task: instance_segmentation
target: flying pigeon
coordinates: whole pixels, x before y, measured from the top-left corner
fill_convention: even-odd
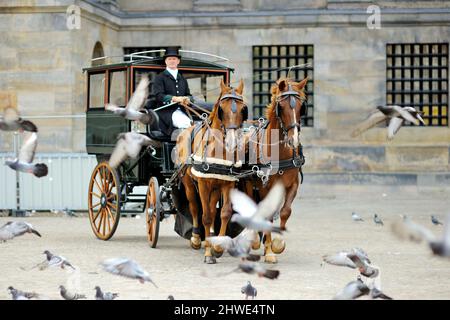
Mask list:
[[[256,274],[260,277],[264,277],[272,280],[278,278],[280,271],[278,270],[271,270],[267,269],[262,265],[256,262],[245,261],[247,262],[240,263],[238,267],[238,270],[240,270],[246,273],[252,274]]]
[[[355,221],[364,221],[359,215],[354,212],[352,212],[352,220]]]
[[[99,286],[95,286],[96,294],[95,296],[96,300],[112,300],[116,299],[119,295],[118,293],[104,292],[103,292]]]
[[[114,258],[110,259],[107,259],[100,264],[103,266],[104,270],[114,274],[134,279],[138,279],[141,283],[145,283],[147,281],[152,283],[156,288],[157,286],[151,279],[147,271],[146,271],[139,265],[133,260],[124,258]]]
[[[6,107],[3,113],[3,117],[0,121],[0,130],[9,131],[21,131],[38,132],[36,125],[30,121],[24,120],[20,117],[19,112],[15,108],[11,107]]]
[[[334,265],[339,266],[343,266],[348,267],[354,269],[358,268],[355,264],[349,257],[350,254],[354,254],[358,255],[361,259],[362,260],[367,262],[370,263],[368,256],[362,249],[358,248],[353,248],[349,251],[342,251],[335,254],[327,255],[325,255],[321,258],[323,258],[323,262]]]
[[[246,229],[234,238],[227,236],[222,236],[208,237],[207,240],[214,246],[218,245],[229,253],[233,257],[237,257],[244,258],[251,261],[258,261],[261,256],[250,254],[250,250],[253,243],[258,235],[256,231]]]
[[[3,225],[0,229],[0,241],[5,241],[13,239],[15,237],[24,235],[26,233],[31,233],[35,234],[40,237],[41,237],[41,235],[37,230],[36,231],[32,225],[26,222],[22,221],[10,221]]]
[[[4,163],[12,169],[16,170],[21,172],[30,173],[39,178],[48,175],[48,168],[46,164],[42,163],[32,164],[35,155],[35,151],[37,146],[37,134],[33,131],[25,141],[22,146],[20,150],[19,157],[14,160],[8,160]]]
[[[361,275],[362,275],[369,278],[376,278],[379,274],[380,272],[378,267],[372,265],[360,255],[356,253],[349,253],[348,257],[355,265],[358,269]]]
[[[431,220],[434,225],[443,225],[443,223],[439,221],[439,219],[433,215],[431,215]]]
[[[151,124],[154,122],[159,120],[156,112],[152,110],[145,110],[144,108],[149,92],[149,81],[148,76],[144,75],[141,79],[135,91],[128,102],[127,106],[125,108],[112,104],[106,104],[105,109],[111,111],[115,114],[119,115],[129,120],[135,120],[139,121],[144,124]]]
[[[159,142],[156,142],[145,135],[134,132],[129,132],[125,133],[119,133],[118,138],[115,148],[112,153],[110,158],[109,163],[111,167],[116,168],[124,161],[128,158],[136,158],[139,154],[142,147],[152,145],[157,146]]]
[[[282,233],[283,230],[279,227],[274,226],[272,222],[269,221],[279,209],[283,202],[285,191],[283,184],[279,183],[273,186],[265,198],[258,204],[257,204],[246,194],[236,189],[232,189],[230,192],[230,196],[233,208],[237,213],[233,214],[230,221],[239,223],[243,227],[260,232],[273,232]]]
[[[62,285],[59,286],[61,296],[66,300],[73,300],[86,299],[88,298],[84,295],[70,292]]]
[[[369,295],[370,291],[369,287],[362,281],[360,277],[358,277],[358,279],[347,284],[334,298],[334,300],[352,300],[360,297],[364,295]]]
[[[34,298],[40,298],[39,294],[38,294],[34,292],[26,292],[16,289],[11,286],[9,286],[8,289],[9,293],[12,295],[12,299],[15,300],[28,300]]]
[[[373,219],[376,225],[381,225],[383,226],[384,224],[381,218],[376,214],[375,213]]]
[[[257,295],[257,290],[256,288],[252,286],[250,281],[248,281],[246,285],[241,288],[241,293],[244,294],[245,294],[245,298],[247,301],[249,296],[252,297],[252,301]]]
[[[399,237],[403,239],[407,239],[416,242],[420,242],[425,240],[428,244],[433,253],[433,254],[444,257],[450,257],[450,214],[448,214],[444,225],[444,229],[443,234],[440,238],[436,237],[433,233],[426,228],[413,222],[409,219],[404,219],[400,221],[395,222],[392,226],[392,231]]]
[[[425,124],[423,119],[420,114],[415,108],[407,106],[408,107],[403,107],[396,105],[388,105],[386,106],[378,106],[376,111],[369,115],[369,117],[356,127],[356,129],[352,132],[351,136],[355,137],[359,135],[363,132],[388,119],[389,119],[388,134],[388,139],[392,140],[395,134],[398,132],[406,120],[418,126],[420,123]]]

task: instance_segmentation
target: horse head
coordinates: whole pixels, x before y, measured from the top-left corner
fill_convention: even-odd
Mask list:
[[[281,78],[273,85],[271,90],[272,96],[272,108],[268,109],[271,113],[267,118],[275,118],[274,120],[278,122],[285,138],[290,146],[294,148],[298,147],[300,143],[300,117],[304,112],[303,108],[307,106],[303,104],[306,100],[306,95],[304,91],[305,86],[309,78],[306,78],[300,82],[295,82],[286,78]]]

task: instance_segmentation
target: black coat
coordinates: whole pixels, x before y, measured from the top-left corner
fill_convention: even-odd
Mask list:
[[[157,108],[170,103],[173,96],[188,96],[192,100],[187,80],[178,71],[177,79],[174,79],[172,75],[166,70],[155,77],[152,88],[152,93],[156,99],[156,108]],[[167,135],[170,135],[174,129],[171,118],[174,111],[179,107],[184,113],[184,108],[176,104],[167,108],[157,111],[160,121],[160,130]]]

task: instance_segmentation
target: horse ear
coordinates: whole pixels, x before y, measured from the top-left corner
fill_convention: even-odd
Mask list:
[[[300,82],[295,84],[294,87],[299,91],[303,89],[306,85],[308,80],[309,80],[307,76],[305,79]]]
[[[244,83],[242,78],[241,78],[238,86],[235,90],[238,94],[242,95],[243,91]]]
[[[287,81],[288,80],[284,79],[279,82],[278,83],[278,88],[280,92],[284,91],[287,87]]]
[[[221,92],[227,91],[225,90],[228,88],[225,84],[223,78],[221,78],[221,84],[220,82]]]

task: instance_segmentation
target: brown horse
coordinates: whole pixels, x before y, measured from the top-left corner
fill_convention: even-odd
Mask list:
[[[268,174],[268,180],[264,185],[259,179],[256,186],[259,191],[259,196],[262,201],[274,184],[281,181],[285,188],[285,199],[280,211],[280,229],[286,230],[286,223],[291,214],[291,205],[296,196],[299,185],[299,174],[303,160],[303,156],[301,152],[300,135],[300,120],[303,104],[306,99],[304,88],[307,82],[307,78],[298,83],[286,78],[280,78],[271,89],[271,101],[266,110],[267,126],[259,131],[260,138],[255,149],[257,149],[257,164],[269,162],[271,165]],[[264,250],[265,262],[272,263],[276,263],[277,259],[274,253],[281,253],[285,247],[284,241],[280,239],[273,239],[277,241],[273,242],[270,232],[265,234]],[[253,193],[253,181],[246,181],[246,191],[249,195]],[[252,149],[252,137],[245,137],[250,140],[248,149]]]
[[[226,86],[222,80],[221,85],[221,93],[208,119],[208,124],[203,125],[196,133],[194,127],[185,130],[178,136],[177,143],[178,160],[177,165],[188,162],[181,180],[184,185],[189,203],[189,209],[193,219],[193,230],[191,240],[191,246],[195,249],[200,249],[201,245],[200,231],[198,223],[198,217],[197,188],[202,207],[202,222],[205,229],[205,237],[209,237],[211,233],[211,228],[216,216],[216,205],[222,196],[221,223],[219,235],[225,235],[232,211],[229,195],[231,189],[235,187],[237,179],[224,172],[213,171],[214,168],[229,168],[239,166],[236,154],[238,143],[238,134],[243,122],[247,119],[248,111],[242,97],[243,87],[242,79],[236,89]],[[208,239],[205,243],[205,262],[209,264],[217,263]],[[214,251],[218,254],[224,252],[222,248],[215,246]]]

